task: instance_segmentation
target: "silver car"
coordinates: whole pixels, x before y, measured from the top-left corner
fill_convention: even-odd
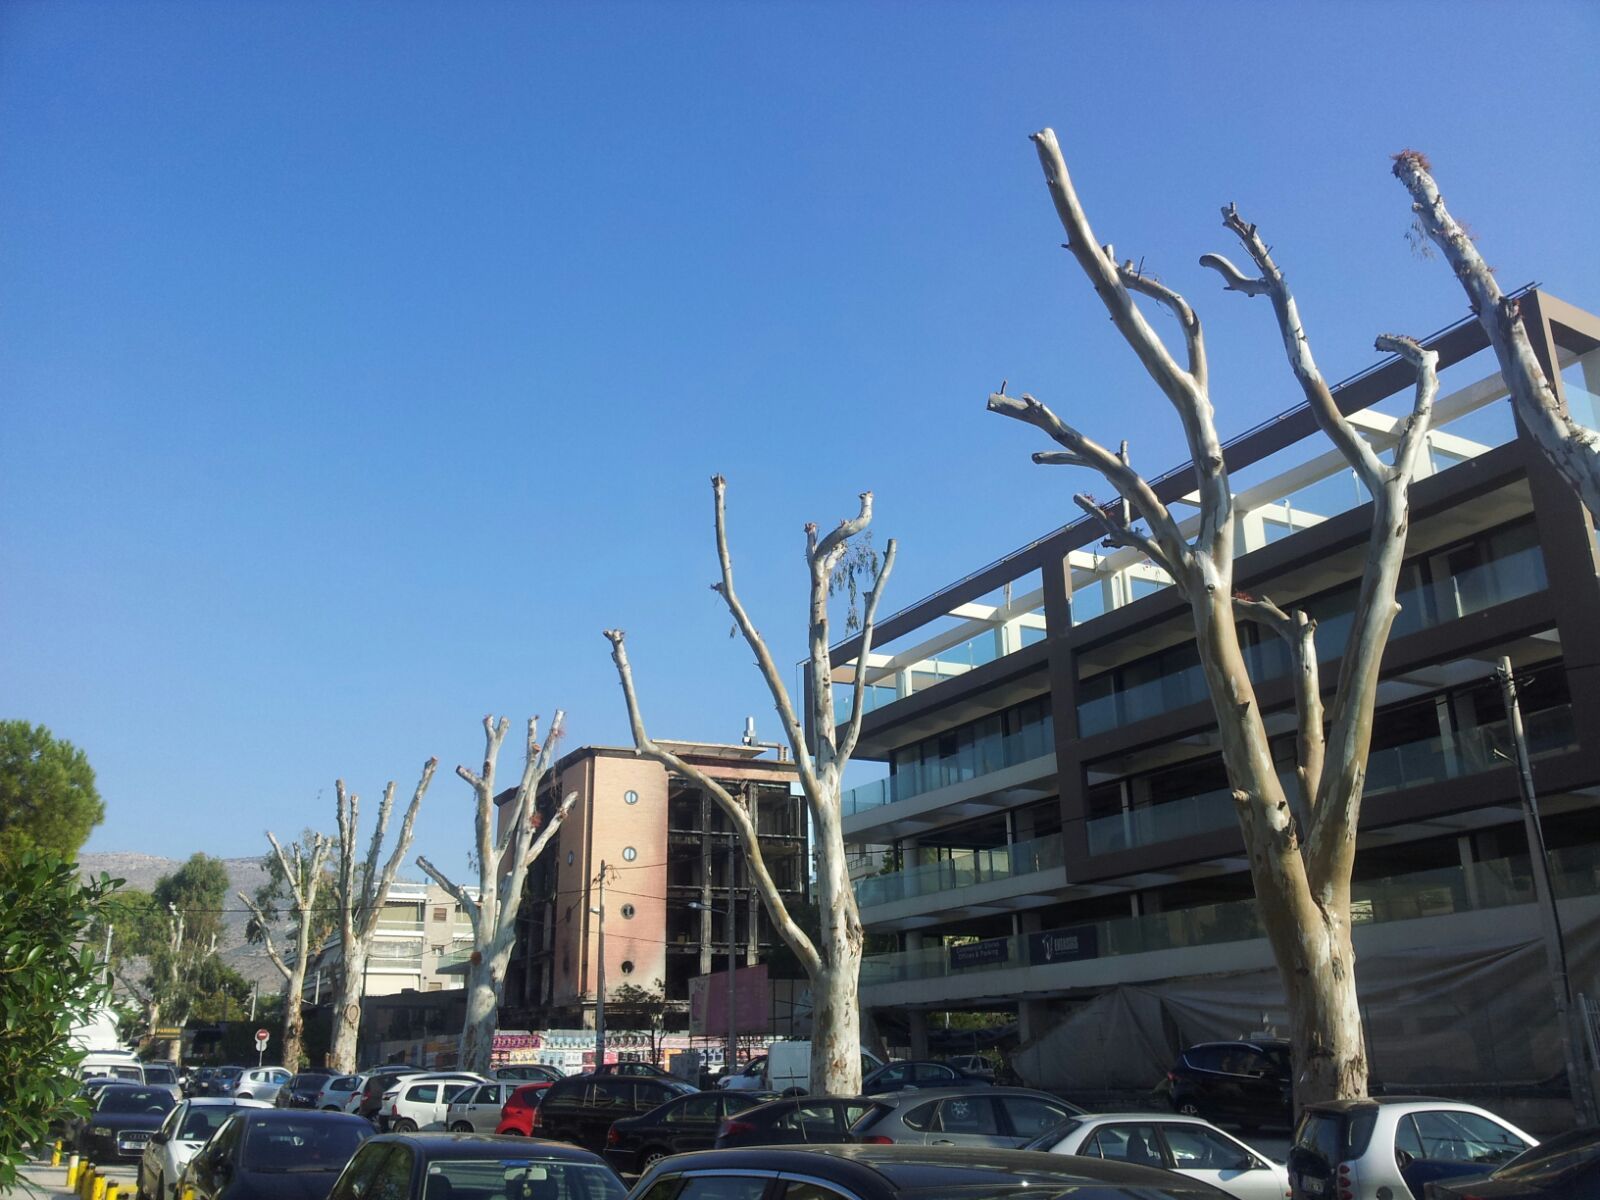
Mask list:
[[[292,1077],[290,1072],[281,1067],[244,1068],[230,1091],[234,1099],[255,1099],[273,1102],[282,1088]]]
[[[1021,1088],[928,1088],[872,1098],[889,1107],[871,1113],[851,1129],[853,1140],[899,1144],[948,1145],[1005,1148],[1018,1148],[1083,1113],[1081,1109],[1049,1093]]]
[[[452,1132],[465,1133],[494,1134],[501,1120],[502,1108],[512,1092],[526,1081],[516,1080],[484,1084],[458,1093],[448,1105],[445,1123],[446,1128]]]
[[[1232,1136],[1198,1118],[1147,1113],[1094,1114],[1074,1119],[1033,1141],[1023,1148],[1067,1155],[1081,1155],[1172,1170],[1215,1187],[1239,1200],[1281,1200],[1289,1194],[1287,1169]]]
[[[324,1111],[346,1111],[352,1094],[358,1091],[365,1078],[361,1075],[336,1075],[326,1079],[313,1100],[312,1108]]]

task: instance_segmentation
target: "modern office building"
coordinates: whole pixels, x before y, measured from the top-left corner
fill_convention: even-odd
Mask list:
[[[464,976],[447,969],[471,948],[471,926],[467,915],[453,898],[435,883],[395,880],[379,918],[363,977],[363,995],[376,996],[394,995],[406,991],[432,992],[464,987]],[[343,967],[340,940],[335,930],[312,959],[305,976],[303,998],[311,1004],[329,1000],[336,991]]]
[[[867,959],[862,1004],[888,1016],[909,1009],[912,1050],[924,1048],[929,1010],[1016,1011],[1020,1025],[1019,1066],[1037,1082],[1149,1087],[1183,1041],[1241,1034],[1282,1021],[1281,993],[1263,937],[1186,608],[1163,573],[1131,550],[1106,548],[1088,519],[1054,531],[880,623],[870,659],[858,664],[859,637],[835,647],[835,692],[845,702],[856,670],[868,672],[859,759],[886,763],[888,774],[846,796],[845,836],[860,845],[888,846],[897,870],[856,880],[867,932],[897,935],[901,949]],[[1469,319],[1433,337],[1442,379],[1426,458],[1415,485],[1399,616],[1387,649],[1361,819],[1355,890],[1357,968],[1374,1068],[1387,1079],[1412,1080],[1428,1069],[1458,1079],[1542,1079],[1561,1071],[1549,980],[1495,663],[1508,654],[1516,669],[1575,988],[1600,993],[1600,595],[1594,523],[1520,430],[1479,325]],[[1226,444],[1239,528],[1236,586],[1314,615],[1323,683],[1333,686],[1362,566],[1371,508],[1350,470],[1301,405]],[[1600,320],[1534,289],[1521,298],[1532,339],[1575,417],[1600,429]],[[1412,405],[1412,370],[1390,359],[1340,385],[1337,402],[1381,452]],[[1244,625],[1253,675],[1286,771],[1293,771],[1293,707],[1281,646]],[[1187,463],[1151,482],[1181,519],[1193,477]]]
[[[730,936],[735,954],[745,965],[768,960],[778,941],[748,875],[729,821],[711,796],[690,780],[626,748],[591,746],[572,751],[555,764],[541,792],[540,808],[548,813],[560,797],[576,792],[577,801],[550,845],[530,870],[501,1016],[502,1028],[591,1028],[599,979],[602,902],[604,911],[605,985],[608,997],[624,984],[665,994],[668,1028],[681,1028],[686,1020],[689,978],[725,969]],[[657,741],[754,806],[766,865],[789,903],[804,904],[809,892],[808,827],[793,765],[754,745]]]

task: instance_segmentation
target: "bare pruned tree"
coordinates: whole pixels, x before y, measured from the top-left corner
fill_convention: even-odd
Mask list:
[[[814,841],[820,937],[814,942],[791,915],[764,859],[751,804],[650,738],[641,715],[622,630],[605,630],[624,695],[637,752],[694,781],[728,816],[739,837],[750,875],[774,925],[805,969],[814,997],[810,1085],[814,1093],[855,1095],[861,1087],[858,987],[864,937],[846,860],[842,830],[841,784],[844,769],[860,737],[866,670],[855,671],[852,708],[841,737],[833,699],[828,600],[834,576],[856,537],[868,530],[872,517],[872,493],[861,493],[859,512],[821,537],[815,524],[805,526],[809,578],[808,687],[814,746],[807,743],[805,731],[771,652],[736,594],[726,526],[725,479],[719,475],[712,478],[720,581],[711,586],[723,599],[756,658],[759,670],[772,696],[806,798]],[[864,599],[859,662],[864,666],[870,653],[877,606],[895,559],[896,542],[890,539]]]
[[[1043,429],[1062,448],[1033,455],[1038,463],[1091,467],[1113,486],[1122,501],[1104,507],[1082,494],[1075,500],[1115,544],[1136,549],[1165,571],[1189,606],[1263,924],[1284,986],[1291,1020],[1297,1103],[1366,1094],[1367,1065],[1356,991],[1350,921],[1350,883],[1382,652],[1398,607],[1395,596],[1409,522],[1409,486],[1425,440],[1437,386],[1437,355],[1408,338],[1385,334],[1376,344],[1413,364],[1417,378],[1412,412],[1400,427],[1393,465],[1387,465],[1341,414],[1315,363],[1293,294],[1257,230],[1228,206],[1223,225],[1237,237],[1258,273],[1249,275],[1218,254],[1200,260],[1222,275],[1229,290],[1270,298],[1291,367],[1322,430],[1334,442],[1373,499],[1364,573],[1330,711],[1323,710],[1312,619],[1266,600],[1234,594],[1235,517],[1224,454],[1214,426],[1202,323],[1182,296],[1097,241],[1079,201],[1053,131],[1045,129],[1032,138],[1071,253],[1111,315],[1112,322],[1175,410],[1184,431],[1198,489],[1199,515],[1187,531],[1124,457],[1096,444],[1031,396],[990,395],[989,409]],[[1265,723],[1240,645],[1238,621],[1257,621],[1283,638],[1292,664],[1298,728],[1295,796],[1289,797],[1274,765]],[[1149,298],[1176,317],[1185,338],[1181,364],[1146,319],[1134,296]]]
[[[1413,197],[1412,210],[1421,229],[1443,254],[1467,294],[1472,309],[1489,340],[1517,412],[1549,462],[1570,485],[1596,520],[1600,522],[1600,434],[1574,421],[1543,370],[1528,337],[1517,299],[1505,295],[1469,233],[1448,211],[1425,156],[1411,149],[1395,155],[1393,172]]]
[[[474,940],[467,978],[466,1010],[457,1065],[463,1070],[486,1073],[490,1066],[494,1034],[528,870],[554,836],[576,799],[576,792],[569,794],[546,821],[537,810],[537,798],[563,729],[565,715],[557,709],[544,744],[538,742],[538,717],[528,722],[525,765],[501,834],[497,838],[494,829],[496,763],[510,721],[486,716],[483,720],[486,748],[480,773],[458,765],[456,773],[472,787],[475,800],[475,856],[479,876],[477,897],[447,877],[423,855],[416,864],[449,893],[469,916]]]
[[[339,911],[341,970],[335,996],[334,1031],[329,1065],[344,1074],[355,1070],[365,970],[377,924],[400,863],[409,849],[417,813],[437,766],[437,758],[429,758],[424,766],[389,858],[380,865],[384,840],[395,800],[395,781],[386,785],[364,863],[356,862],[359,796],[347,791],[344,780],[335,781],[339,863],[334,882]]]
[[[293,920],[295,941],[291,961],[286,962],[276,947],[272,934],[273,919],[258,902],[241,891],[236,893],[252,913],[255,930],[262,939],[267,956],[285,979],[283,1041],[283,1063],[292,1070],[299,1070],[304,1038],[304,1022],[301,1002],[306,969],[312,949],[312,940],[315,927],[318,895],[324,881],[327,860],[335,845],[334,841],[320,833],[309,833],[304,846],[298,841],[292,842],[286,852],[272,831],[266,834],[290,902],[288,915]]]

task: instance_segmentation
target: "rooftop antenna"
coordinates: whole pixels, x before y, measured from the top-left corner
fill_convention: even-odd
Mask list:
[[[778,762],[787,762],[787,747],[780,743],[770,743],[759,741],[754,716],[746,716],[745,729],[741,740],[743,745],[750,747],[756,747],[775,750]]]

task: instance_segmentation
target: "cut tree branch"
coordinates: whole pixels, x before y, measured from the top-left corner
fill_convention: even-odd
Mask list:
[[[887,542],[881,566],[866,597],[863,609],[860,644],[852,688],[852,708],[845,735],[836,754],[840,764],[848,763],[857,745],[864,714],[864,690],[875,628],[875,618],[881,596],[894,564],[897,552],[897,540],[890,537]]]
[[[250,910],[261,933],[265,950],[269,959],[287,981],[291,977],[291,971],[282,958],[275,946],[267,917],[261,908],[243,892],[239,891],[235,894]]]

